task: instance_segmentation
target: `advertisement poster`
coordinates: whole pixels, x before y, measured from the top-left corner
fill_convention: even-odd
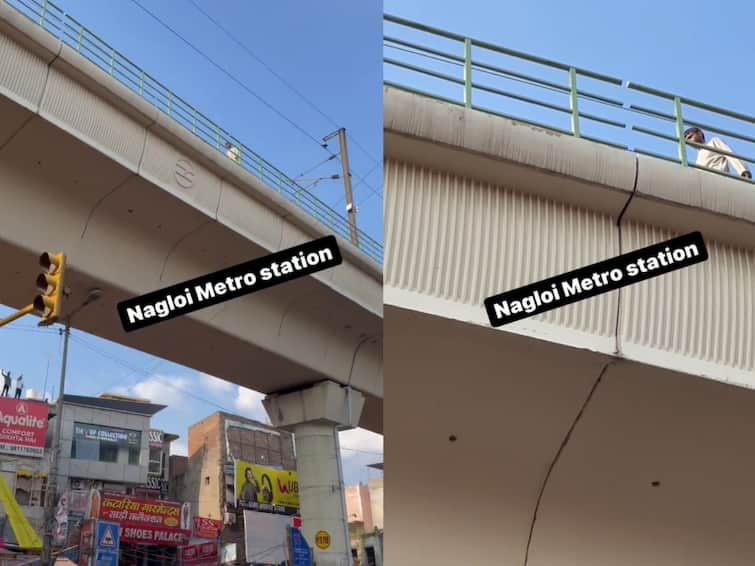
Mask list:
[[[223,525],[222,521],[213,519],[195,516],[193,519],[193,536],[200,538],[213,539],[218,538],[222,529]]]
[[[219,547],[216,541],[203,543],[184,547],[181,551],[182,564],[185,566],[197,566],[203,564],[217,564],[219,555]]]
[[[53,536],[53,541],[57,544],[63,544],[66,540],[68,533],[68,520],[69,506],[68,504],[70,493],[65,491],[60,497],[55,514],[55,526]]]
[[[0,453],[12,454],[18,456],[43,457],[48,421],[48,404],[41,401],[21,400],[4,397],[0,397]]]
[[[248,463],[240,460],[235,460],[235,484],[237,505],[246,509],[275,511],[285,513],[295,513],[299,507],[298,482],[296,472],[287,470],[278,470]]]
[[[177,502],[131,497],[120,494],[102,493],[99,497],[99,511],[97,515],[100,520],[118,523],[121,527],[120,540],[124,542],[172,546],[182,546],[188,543],[191,536],[191,518],[188,504],[183,505]]]
[[[83,523],[81,527],[81,532],[79,548],[79,560],[78,562],[79,566],[89,566],[92,557],[94,542],[94,521],[88,520]]]

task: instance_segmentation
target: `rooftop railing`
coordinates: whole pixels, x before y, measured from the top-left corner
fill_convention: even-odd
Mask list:
[[[226,154],[225,142],[229,142],[239,150],[239,156],[234,161],[269,187],[277,192],[345,239],[351,241],[349,223],[347,219],[323,202],[230,133],[215,123],[195,107],[143,70],[53,3],[46,0],[5,0],[5,2],[36,23],[164,113],[217,151]],[[357,244],[362,251],[378,263],[382,263],[383,246],[359,229]]]
[[[486,42],[389,15],[384,15],[384,84],[465,107],[516,120],[561,133],[673,161],[685,166],[703,168],[688,159],[688,148],[703,149],[725,157],[729,164],[733,158],[752,165],[755,160],[755,117],[588,70],[524,53]],[[709,141],[709,133],[718,134],[748,148],[746,152],[733,152],[684,140],[684,130],[693,126],[702,129]],[[727,171],[705,168],[715,173],[729,175]]]

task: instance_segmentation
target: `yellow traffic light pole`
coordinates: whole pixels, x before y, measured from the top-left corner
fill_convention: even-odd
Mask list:
[[[33,312],[34,310],[34,305],[30,304],[11,315],[0,320],[0,327],[1,327],[15,320]]]

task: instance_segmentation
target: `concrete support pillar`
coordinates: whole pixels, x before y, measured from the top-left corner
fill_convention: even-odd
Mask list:
[[[359,392],[331,381],[325,381],[303,390],[281,394],[270,395],[263,400],[263,404],[274,426],[293,432],[296,452],[297,470],[303,533],[307,541],[314,549],[314,557],[318,566],[348,566],[352,564],[338,435],[338,431],[356,427],[364,404],[364,398]],[[329,544],[327,548],[318,548],[318,534],[326,533]]]

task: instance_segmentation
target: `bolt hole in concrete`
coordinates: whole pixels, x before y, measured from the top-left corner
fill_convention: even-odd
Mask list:
[[[660,486],[660,481],[652,481],[651,484],[654,487],[656,487]]]
[[[453,443],[454,442],[457,440],[457,437],[453,434],[449,436],[448,440]]]
[[[127,209],[129,214],[133,213],[133,209],[129,208],[130,209]]]

